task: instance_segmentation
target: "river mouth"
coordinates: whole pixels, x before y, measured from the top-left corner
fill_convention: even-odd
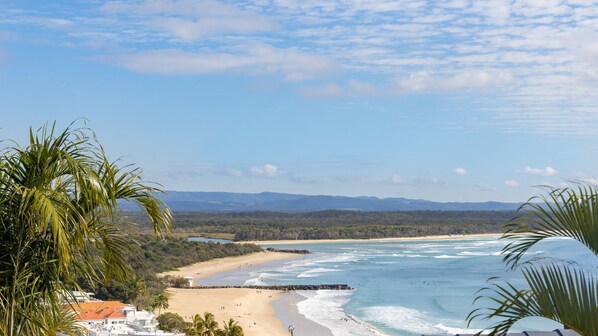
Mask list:
[[[214,243],[220,243],[222,244],[231,243],[235,242],[233,240],[223,239],[214,238],[204,237],[190,237],[186,239],[188,240],[187,241],[195,242]]]

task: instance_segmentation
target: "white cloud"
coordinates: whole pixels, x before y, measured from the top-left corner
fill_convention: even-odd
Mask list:
[[[194,0],[181,0],[177,1],[161,0],[152,0],[135,3],[109,3],[102,6],[101,10],[112,15],[117,14],[124,15],[135,13],[134,17],[138,24],[150,29],[163,32],[175,39],[187,43],[194,42],[207,37],[230,34],[249,34],[271,30],[278,26],[268,17],[251,10],[245,10],[233,5],[211,0],[198,1]]]
[[[553,176],[559,173],[557,170],[549,166],[548,166],[544,168],[533,168],[529,166],[526,166],[523,171],[524,173],[533,175],[548,176]]]
[[[504,184],[509,187],[514,188],[518,187],[520,186],[519,182],[518,182],[514,180],[508,180],[504,181]]]
[[[435,177],[426,177],[418,176],[414,178],[408,183],[412,186],[418,187],[421,186],[447,186],[446,182],[443,181]]]
[[[487,192],[492,191],[496,191],[497,189],[496,187],[487,183],[479,182],[481,183],[477,183],[472,187],[476,190]]]
[[[584,178],[583,181],[590,184],[594,185],[598,185],[598,178],[588,177],[589,178]]]
[[[329,83],[321,85],[304,87],[299,89],[299,93],[307,98],[322,99],[326,98],[349,97],[372,96],[378,96],[388,94],[389,90],[385,88],[379,87],[371,83],[355,80],[349,80],[346,84],[342,86],[335,83]]]
[[[404,184],[405,182],[404,178],[401,176],[397,174],[393,174],[390,179],[391,183],[396,184]]]
[[[239,21],[236,19],[229,19],[211,18],[198,21],[192,19],[174,18],[161,18],[152,21],[151,25],[157,29],[164,30],[180,41],[190,43],[210,36],[229,33],[248,33],[268,30],[271,26],[266,22],[245,20]]]
[[[111,58],[116,65],[138,72],[177,75],[199,75],[209,73],[252,75],[279,74],[289,81],[319,79],[332,70],[339,69],[345,73],[329,83],[310,83],[311,88],[300,88],[302,95],[319,98],[384,95],[407,95],[420,92],[451,93],[451,98],[469,100],[472,113],[490,115],[492,120],[473,121],[462,126],[502,128],[506,132],[577,134],[598,134],[598,102],[595,97],[598,74],[598,50],[596,26],[596,0],[516,0],[470,1],[466,0],[334,1],[305,0],[237,1],[193,0],[141,0],[137,1],[113,1],[77,12],[73,9],[51,12],[20,8],[12,4],[0,10],[0,24],[26,26],[20,33],[37,39],[41,30],[53,29],[58,34],[43,34],[44,38],[57,35],[56,40],[43,43],[78,44],[114,51],[129,50]]]
[[[299,92],[303,95],[309,98],[326,98],[372,96],[384,96],[405,95],[420,92],[443,92],[480,89],[500,86],[512,82],[513,78],[509,73],[493,71],[467,71],[454,74],[442,75],[435,75],[425,71],[410,74],[407,78],[399,78],[393,85],[375,85],[377,84],[356,80],[350,80],[342,85],[335,83],[328,83],[323,85],[300,88]]]
[[[466,71],[447,76],[436,76],[426,71],[412,73],[407,79],[399,79],[397,83],[397,88],[399,93],[405,92],[451,91],[455,90],[476,89],[492,86],[507,84],[513,80],[512,76],[508,72],[490,71],[473,71]]]
[[[230,168],[226,170],[226,174],[230,176],[237,177],[241,177],[245,176],[245,174],[242,170],[231,168]]]
[[[459,175],[463,176],[468,174],[468,171],[465,169],[461,167],[459,167],[454,169],[453,168],[453,172]]]
[[[261,166],[257,166],[251,167],[250,171],[252,175],[256,176],[271,177],[275,177],[281,174],[283,172],[276,166],[268,163]]]
[[[123,68],[142,73],[154,73],[168,75],[198,75],[222,72],[228,72],[257,75],[274,74],[282,74],[287,81],[300,81],[318,77],[335,70],[335,65],[330,59],[310,54],[294,49],[282,49],[263,44],[250,45],[225,52],[204,51],[200,52],[189,52],[175,49],[157,50],[109,57],[105,58]]]

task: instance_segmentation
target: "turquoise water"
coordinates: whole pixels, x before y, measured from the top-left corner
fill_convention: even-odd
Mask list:
[[[390,242],[352,242],[292,245],[294,248],[311,250],[312,254],[297,260],[276,263],[224,276],[215,281],[232,283],[241,279],[247,284],[287,284],[346,283],[357,289],[352,292],[333,291],[301,292],[308,299],[299,303],[299,312],[311,319],[330,328],[335,335],[377,335],[366,327],[369,324],[389,335],[406,336],[429,334],[452,334],[463,332],[466,327],[465,318],[472,308],[472,302],[478,290],[485,286],[488,278],[498,276],[508,279],[518,286],[523,284],[520,272],[506,272],[499,253],[506,242],[489,239],[463,239],[459,240],[437,240]],[[561,239],[544,243],[528,254],[530,258],[541,257],[550,255],[591,265],[596,257],[575,242]],[[513,330],[551,330],[562,326],[543,319],[526,319]],[[486,326],[487,322],[477,322],[471,327],[477,330]],[[271,246],[288,249],[288,245]],[[368,322],[363,324],[354,322]]]

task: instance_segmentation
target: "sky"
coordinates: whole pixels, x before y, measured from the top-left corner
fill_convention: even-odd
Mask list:
[[[165,189],[187,191],[276,192],[357,196],[402,197],[444,201],[523,201],[540,192],[537,185],[565,186],[574,181],[598,184],[598,1],[582,0],[407,0],[385,1],[365,0],[327,1],[301,0],[212,1],[194,0],[88,1],[0,1],[0,139],[13,139],[25,145],[28,130],[55,120],[60,128],[73,122],[93,128],[111,158],[143,167],[145,179],[161,183]]]

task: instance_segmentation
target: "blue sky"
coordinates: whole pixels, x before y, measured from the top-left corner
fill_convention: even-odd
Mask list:
[[[143,167],[145,177],[173,190],[254,192],[269,191],[296,193],[421,198],[440,201],[522,201],[539,192],[533,187],[542,184],[561,186],[571,179],[598,184],[598,1],[520,0],[297,1],[281,0],[235,1],[34,1],[0,2],[0,137],[25,141],[27,128],[55,120],[63,127],[79,117],[86,117],[111,156]]]

